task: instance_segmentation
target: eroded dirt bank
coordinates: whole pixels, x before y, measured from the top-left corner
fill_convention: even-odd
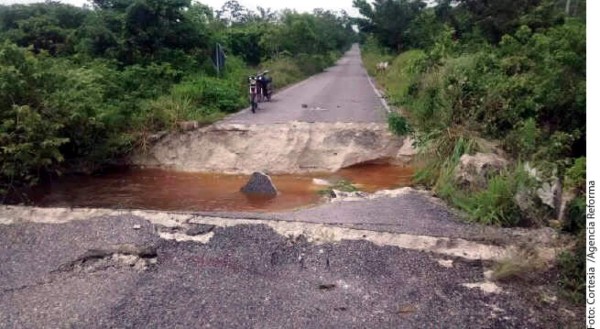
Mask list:
[[[247,174],[256,171],[267,171],[274,174],[285,173],[331,172],[357,164],[376,161],[395,163],[407,163],[415,153],[409,140],[391,135],[385,123],[317,123],[295,122],[267,125],[238,124],[225,122],[192,131],[166,135],[160,139],[146,151],[134,155],[131,160],[133,164],[149,167],[166,168],[182,171],[215,172],[238,174]]]

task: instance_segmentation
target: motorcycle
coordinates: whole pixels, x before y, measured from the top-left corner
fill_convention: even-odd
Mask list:
[[[260,95],[260,88],[259,83],[256,76],[251,75],[248,79],[249,79],[249,97],[252,113],[255,113],[257,108],[258,108],[258,95]]]
[[[259,101],[261,102],[265,100],[266,98],[266,101],[270,102],[272,93],[272,78],[266,75],[266,74],[270,71],[266,70],[264,72],[260,73],[256,76],[257,80],[259,83]]]

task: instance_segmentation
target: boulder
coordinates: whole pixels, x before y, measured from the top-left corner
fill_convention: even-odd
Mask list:
[[[246,185],[241,188],[241,192],[248,194],[256,194],[268,196],[276,196],[278,192],[271,179],[267,174],[260,172],[254,172],[251,176],[249,180]]]
[[[550,181],[544,182],[542,184],[536,191],[538,196],[542,203],[548,206],[553,209],[558,210],[560,207],[562,190],[562,186],[561,181],[555,178]]]
[[[509,163],[508,160],[494,153],[477,153],[474,155],[470,155],[466,154],[461,157],[454,173],[456,181],[461,185],[466,187],[483,188],[487,186],[487,182],[489,177],[500,172],[507,167]]]
[[[537,181],[540,185],[535,191],[537,197],[541,202],[543,204],[554,210],[554,214],[558,221],[563,221],[567,204],[576,196],[573,190],[563,188],[562,179],[556,178],[556,171],[552,172],[552,177],[548,178],[544,178],[540,172],[536,168],[532,167],[529,163],[525,163],[524,167],[528,174]]]

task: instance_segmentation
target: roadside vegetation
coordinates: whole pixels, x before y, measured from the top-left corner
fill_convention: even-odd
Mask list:
[[[421,151],[423,166],[416,175],[417,181],[465,212],[471,221],[502,226],[556,226],[578,238],[573,250],[560,255],[561,283],[570,296],[581,303],[583,296],[584,237],[581,231],[585,224],[586,66],[585,1],[542,0],[512,1],[441,0],[428,7],[423,1],[391,0],[375,1],[373,5],[364,0],[355,0],[354,4],[363,16],[359,21],[364,62],[370,74],[376,77],[390,103],[398,108],[399,113],[389,117],[390,130],[401,135],[412,134]],[[483,184],[466,183],[457,177],[457,171],[465,155],[491,154],[507,160],[508,165],[481,174],[485,179]],[[390,64],[385,72],[376,72],[376,64],[386,61]],[[503,277],[509,276],[520,266],[505,266]]]
[[[126,155],[136,148],[144,146],[149,136],[159,131],[175,129],[180,121],[192,120],[208,123],[247,106],[247,75],[263,69],[270,69],[276,88],[298,81],[331,65],[356,40],[347,14],[320,10],[309,14],[285,10],[277,13],[260,7],[255,11],[245,8],[235,1],[229,1],[216,11],[203,4],[189,0],[92,0],[88,6],[81,8],[50,1],[36,4],[0,6],[0,201],[9,195],[20,201],[19,191],[38,182],[41,176],[76,170],[89,172]],[[225,68],[218,76],[211,59],[217,43],[222,45],[227,56]]]

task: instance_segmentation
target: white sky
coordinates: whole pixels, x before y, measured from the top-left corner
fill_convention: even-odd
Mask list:
[[[254,10],[259,6],[266,8],[270,8],[273,10],[278,10],[286,8],[293,9],[302,12],[309,12],[316,8],[320,8],[340,11],[338,10],[344,9],[352,16],[358,15],[357,10],[352,7],[352,0],[290,0],[286,1],[276,0],[237,0],[240,4],[247,8]],[[226,0],[200,0],[199,2],[209,5],[214,9],[219,9]],[[30,3],[43,2],[43,0],[0,0],[0,4],[7,5],[17,3]],[[81,6],[88,2],[85,0],[60,0],[60,2]]]

